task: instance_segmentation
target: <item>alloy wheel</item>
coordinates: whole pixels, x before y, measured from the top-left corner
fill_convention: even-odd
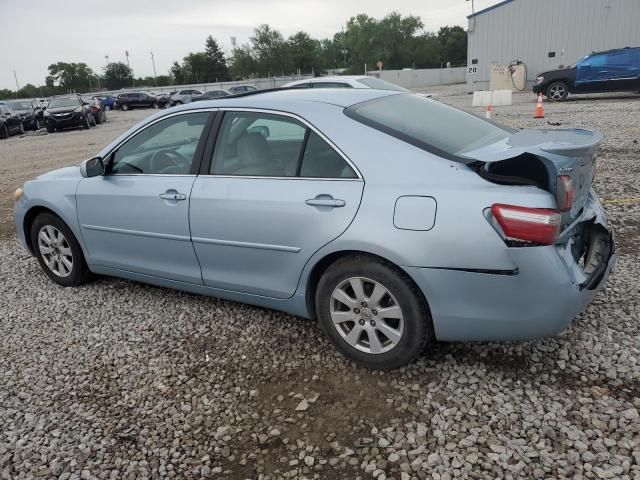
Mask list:
[[[404,317],[401,307],[388,289],[379,282],[363,277],[352,277],[343,281],[334,289],[330,301],[330,315],[334,327],[341,337],[352,347],[360,351],[371,354],[380,354],[385,353],[395,348],[400,341],[404,331]]]
[[[554,101],[559,101],[563,99],[565,95],[565,91],[566,89],[564,86],[560,85],[552,85],[554,86],[550,87],[547,93],[548,97],[549,97]]]
[[[73,257],[70,245],[68,241],[59,229],[51,225],[45,225],[39,230],[38,237],[38,248],[44,262],[51,272],[60,277],[66,277],[71,274],[73,267]]]

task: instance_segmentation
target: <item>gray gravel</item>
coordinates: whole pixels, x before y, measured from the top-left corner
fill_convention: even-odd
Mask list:
[[[439,344],[410,366],[395,372],[372,372],[358,368],[339,357],[314,323],[276,312],[105,277],[79,289],[55,287],[13,240],[0,241],[0,478],[113,479],[180,478],[250,479],[336,479],[351,478],[387,480],[475,478],[607,478],[640,479],[640,266],[638,261],[640,204],[620,203],[607,206],[620,240],[621,259],[614,276],[592,305],[559,337],[528,343],[473,343]],[[547,119],[534,124],[532,96],[519,95],[515,106],[496,108],[496,119],[517,126],[542,126],[549,120],[562,123],[562,127],[595,126],[608,134],[597,172],[596,188],[607,201],[640,196],[638,153],[640,100],[632,96],[546,105]],[[442,101],[469,106],[469,96],[450,96],[453,89],[439,89]]]

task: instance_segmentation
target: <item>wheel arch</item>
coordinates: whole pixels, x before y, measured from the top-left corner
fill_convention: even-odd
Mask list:
[[[60,219],[69,229],[74,236],[86,258],[87,254],[83,240],[78,231],[76,231],[75,225],[68,221],[64,214],[49,206],[41,204],[37,204],[30,207],[24,215],[22,223],[23,232],[26,245],[31,254],[34,254],[34,247],[31,241],[31,228],[35,219],[42,213],[48,213]]]
[[[310,318],[316,319],[315,295],[321,277],[328,268],[337,261],[343,258],[351,256],[364,256],[381,261],[395,270],[409,281],[420,295],[420,299],[431,316],[431,312],[428,301],[425,295],[414,280],[405,269],[394,262],[380,255],[362,250],[350,249],[334,251],[325,255],[316,262],[310,270],[306,280],[305,297],[305,305]]]

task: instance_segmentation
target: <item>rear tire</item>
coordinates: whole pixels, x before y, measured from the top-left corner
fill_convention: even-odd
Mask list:
[[[53,133],[55,132],[55,128],[54,127],[50,127],[48,126],[47,125],[46,130],[49,133]]]
[[[568,97],[569,91],[567,84],[561,81],[557,81],[550,84],[547,88],[545,94],[547,99],[554,102],[559,102],[563,101]]]
[[[10,136],[8,127],[7,127],[5,123],[0,130],[0,139],[8,139],[9,137]]]
[[[316,310],[320,326],[335,346],[343,355],[366,368],[387,370],[400,367],[414,360],[434,337],[433,325],[426,302],[420,291],[406,274],[396,267],[380,259],[363,255],[355,255],[339,259],[327,269],[319,281],[315,298]]]
[[[31,227],[30,236],[34,253],[41,267],[51,280],[58,284],[66,287],[82,285],[91,279],[91,273],[88,268],[81,248],[72,232],[60,218],[50,213],[41,213],[35,219]]]

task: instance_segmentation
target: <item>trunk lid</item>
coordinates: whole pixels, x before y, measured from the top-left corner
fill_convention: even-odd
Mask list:
[[[476,160],[475,165],[480,175],[490,181],[517,185],[535,185],[552,193],[558,203],[558,176],[570,176],[575,193],[572,207],[568,212],[562,212],[562,226],[567,225],[581,213],[587,201],[594,177],[596,152],[603,139],[601,132],[578,129],[545,129],[543,130],[521,130],[505,139],[478,149],[465,152],[463,156]]]

